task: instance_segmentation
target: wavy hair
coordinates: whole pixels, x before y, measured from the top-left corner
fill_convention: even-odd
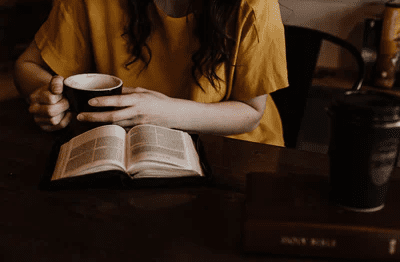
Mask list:
[[[202,0],[200,6],[196,6],[192,0],[188,12],[192,9],[196,20],[195,34],[199,41],[200,47],[192,56],[193,65],[192,70],[192,76],[198,86],[202,88],[199,82],[199,78],[204,75],[216,90],[216,81],[222,80],[216,73],[217,67],[223,63],[227,63],[231,65],[230,62],[232,48],[236,42],[234,38],[228,32],[227,25],[231,18],[235,18],[235,12],[240,4],[240,0]],[[144,62],[145,64],[141,72],[148,67],[152,57],[152,53],[146,42],[152,31],[152,24],[148,14],[149,5],[154,4],[152,0],[128,0],[128,11],[129,19],[122,36],[126,38],[128,42],[128,51],[131,55],[131,60],[125,64],[126,69],[132,64],[140,60]],[[148,53],[150,59],[146,59],[143,53],[143,47]]]

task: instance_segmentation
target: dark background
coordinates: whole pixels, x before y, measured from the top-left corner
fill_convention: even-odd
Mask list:
[[[0,6],[0,63],[4,68],[8,61],[16,59],[23,52],[26,47],[32,40],[36,32],[44,21],[45,21],[51,9],[52,1],[50,0],[19,0],[11,5]]]

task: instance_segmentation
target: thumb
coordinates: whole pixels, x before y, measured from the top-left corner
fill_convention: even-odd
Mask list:
[[[50,89],[51,93],[56,94],[54,95],[61,94],[62,94],[63,90],[63,84],[64,78],[61,76],[58,75],[53,77],[50,83]]]

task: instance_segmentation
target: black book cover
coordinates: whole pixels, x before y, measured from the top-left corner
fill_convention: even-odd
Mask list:
[[[248,252],[280,254],[288,254],[306,256],[366,259],[389,259],[400,260],[400,254],[400,181],[390,181],[389,190],[384,208],[379,211],[367,213],[348,211],[335,205],[330,199],[329,177],[320,175],[290,174],[284,175],[260,173],[252,173],[247,176],[245,211],[242,231],[243,249]]]

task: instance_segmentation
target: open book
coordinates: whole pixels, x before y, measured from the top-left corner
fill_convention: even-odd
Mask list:
[[[136,126],[127,132],[121,127],[117,125],[106,125],[95,128],[77,136],[61,146],[56,164],[50,181],[62,180],[106,171],[121,171],[128,177],[132,179],[150,178],[202,177],[205,176],[203,172],[197,152],[193,141],[188,133],[180,131],[152,125],[142,125]]]

